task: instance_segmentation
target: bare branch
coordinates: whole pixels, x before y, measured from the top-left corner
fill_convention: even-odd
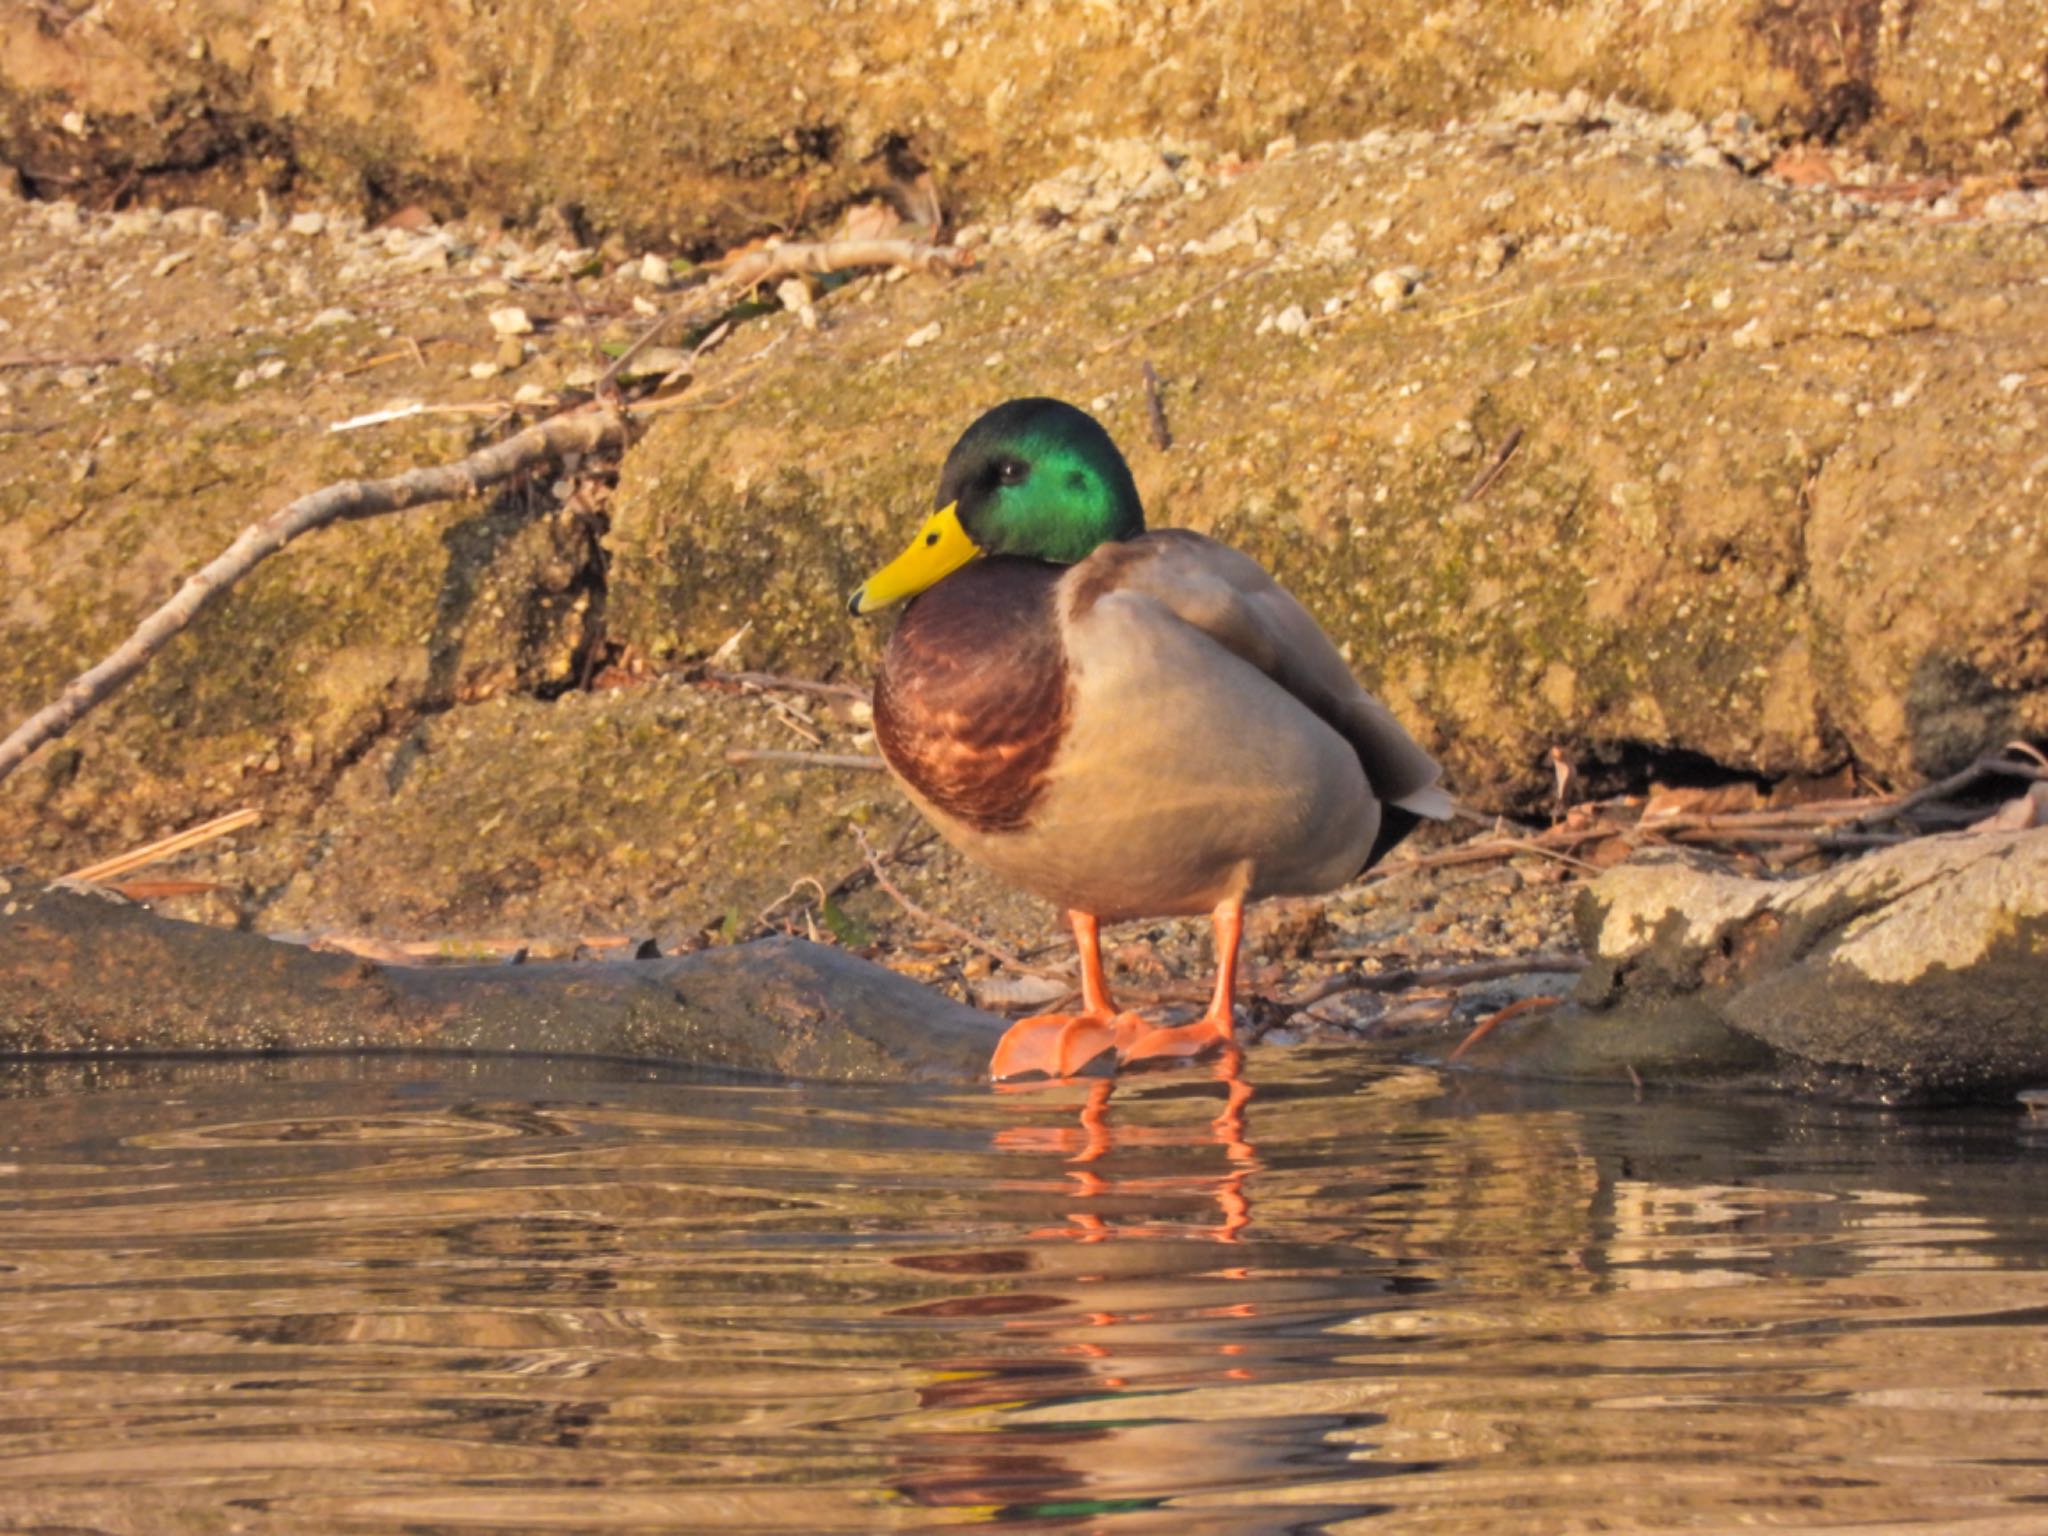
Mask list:
[[[76,721],[140,670],[156,653],[261,561],[305,534],[335,522],[368,517],[474,494],[535,464],[624,443],[628,429],[627,417],[613,411],[587,411],[555,417],[453,463],[419,468],[378,481],[344,481],[308,494],[245,529],[223,553],[196,572],[110,655],[67,685],[59,697],[0,741],[0,781],[43,744],[64,734]]]
[[[1274,1002],[1283,1018],[1332,996],[1354,991],[1400,992],[1508,978],[1528,974],[1582,971],[1588,962],[1580,955],[1564,953],[1538,953],[1428,969],[1407,968],[1381,972],[1346,971],[1327,978],[1290,998]]]
[[[1922,805],[1946,799],[1987,778],[2009,777],[2033,780],[2048,780],[2048,770],[2013,759],[2014,745],[1979,758],[1958,772],[1850,820],[1848,829],[1861,828],[1882,820],[1896,820]]]
[[[735,749],[725,752],[726,762],[734,764],[761,762],[779,763],[805,767],[881,771],[886,767],[881,757],[862,754],[845,754],[806,750],[764,749]]]
[[[782,690],[866,702],[872,697],[872,690],[852,684],[837,683],[752,671],[730,672],[707,668],[701,675],[702,680],[714,683],[748,686],[769,690]]]
[[[889,266],[936,272],[964,270],[973,265],[973,254],[954,246],[899,239],[869,239],[814,242],[771,241],[758,249],[728,260],[720,279],[729,289],[751,287],[799,274],[822,275],[864,267]]]
[[[855,827],[853,831],[874,883],[915,921],[948,934],[984,954],[999,961],[1008,969],[1057,981],[1067,981],[1072,978],[1029,965],[1014,953],[976,934],[971,930],[927,910],[910,899],[885,873],[882,859],[875,853],[861,828]]]
[[[243,808],[126,852],[73,871],[62,878],[73,882],[102,883],[234,832],[259,821],[260,813],[252,808]]]
[[[1524,429],[1518,425],[1508,432],[1488,464],[1463,491],[1459,500],[1468,503],[1478,500],[1500,476],[1524,436]]]

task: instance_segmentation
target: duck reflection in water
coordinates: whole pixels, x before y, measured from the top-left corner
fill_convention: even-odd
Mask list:
[[[1251,1179],[1260,1170],[1248,1112],[1256,1090],[1242,1075],[1243,1054],[1233,1044],[1195,1073],[1088,1080],[1078,1112],[1062,1099],[1060,1120],[1004,1127],[992,1137],[997,1150],[1036,1162],[1055,1157],[1062,1168],[1056,1185],[1032,1177],[1016,1183],[1056,1207],[1072,1199],[1062,1221],[1026,1230],[1030,1246],[901,1256],[894,1264],[938,1275],[1014,1277],[1021,1286],[900,1308],[892,1316],[977,1321],[984,1341],[992,1323],[1016,1341],[1011,1348],[936,1359],[916,1389],[919,1408],[943,1416],[894,1483],[899,1494],[924,1507],[978,1510],[979,1517],[1067,1526],[1114,1513],[1123,1531],[1129,1516],[1167,1503],[1155,1493],[1106,1487],[1101,1462],[1121,1460],[1132,1441],[1168,1431],[1163,1422],[1148,1433],[1140,1399],[1181,1386],[1252,1382],[1258,1374],[1240,1331],[1258,1317],[1258,1304],[1221,1293],[1213,1303],[1189,1308],[1187,1282],[1243,1282],[1247,1270],[1218,1262],[1214,1244],[1235,1245],[1252,1220]],[[1039,1424],[1028,1433],[1006,1432],[1002,1420],[1021,1409],[1047,1410],[1129,1393],[1134,1398],[1130,1420]],[[1038,1086],[1019,1101],[1036,1111],[1055,1102]],[[1197,1096],[1205,1101],[1200,1117],[1183,1113]],[[1137,1103],[1156,1113],[1137,1123]]]
[[[1225,1085],[1224,1104],[1206,1126],[1118,1124],[1112,1110],[1121,1079],[1093,1078],[1075,1122],[1004,1128],[993,1139],[1000,1150],[1065,1154],[1076,1195],[1092,1204],[1068,1214],[1066,1226],[1038,1229],[1032,1236],[1096,1243],[1114,1237],[1170,1237],[1191,1235],[1184,1225],[1144,1221],[1117,1223],[1093,1204],[1131,1195],[1139,1212],[1153,1214],[1160,1200],[1198,1190],[1214,1200],[1219,1219],[1205,1234],[1219,1242],[1234,1243],[1252,1218],[1245,1182],[1258,1165],[1245,1114],[1255,1089],[1242,1075],[1243,1051],[1232,1043],[1206,1064],[1212,1079]],[[1220,1173],[1197,1165],[1197,1171],[1115,1177],[1100,1165],[1117,1149],[1167,1150],[1220,1146],[1225,1157]],[[1028,1092],[1032,1089],[998,1085],[998,1092]]]

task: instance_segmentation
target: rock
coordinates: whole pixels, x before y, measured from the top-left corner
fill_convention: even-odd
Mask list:
[[[1580,937],[1593,961],[1580,984],[1578,1011],[1541,1027],[1535,1057],[1549,1070],[1611,1072],[1621,1056],[1644,1081],[1756,1074],[1846,1096],[1900,1100],[2004,1098],[2048,1074],[2048,829],[1936,836],[1885,849],[1817,875],[1789,880],[1745,880],[1681,856],[1619,865],[1581,893]],[[1498,1044],[1487,1060],[1512,1065],[1519,1048]]]
[[[162,918],[113,896],[52,888],[17,903],[0,920],[0,1050],[9,1053],[415,1051],[587,1056],[669,1064],[715,1073],[816,1080],[978,1082],[1002,1023],[846,952],[797,940],[776,940],[644,961],[397,967],[218,928]]]
[[[493,332],[500,336],[518,337],[532,334],[536,327],[524,307],[514,305],[500,307],[490,311],[487,318]]]
[[[1403,307],[1416,285],[1419,275],[1414,268],[1396,268],[1379,271],[1369,280],[1368,290],[1378,301],[1382,312],[1391,313]]]

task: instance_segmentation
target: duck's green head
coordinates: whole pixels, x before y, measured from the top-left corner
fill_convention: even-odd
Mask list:
[[[905,551],[868,580],[851,598],[850,611],[861,616],[921,592],[980,555],[1007,554],[1063,564],[1077,563],[1102,543],[1130,538],[1144,530],[1142,506],[1128,465],[1105,429],[1093,417],[1073,406],[1047,397],[1008,401],[976,419],[946,458],[931,516]]]

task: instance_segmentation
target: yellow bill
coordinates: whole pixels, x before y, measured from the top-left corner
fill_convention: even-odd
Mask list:
[[[871,576],[850,599],[850,612],[859,617],[920,593],[983,553],[965,530],[953,502],[932,515],[905,551]]]

